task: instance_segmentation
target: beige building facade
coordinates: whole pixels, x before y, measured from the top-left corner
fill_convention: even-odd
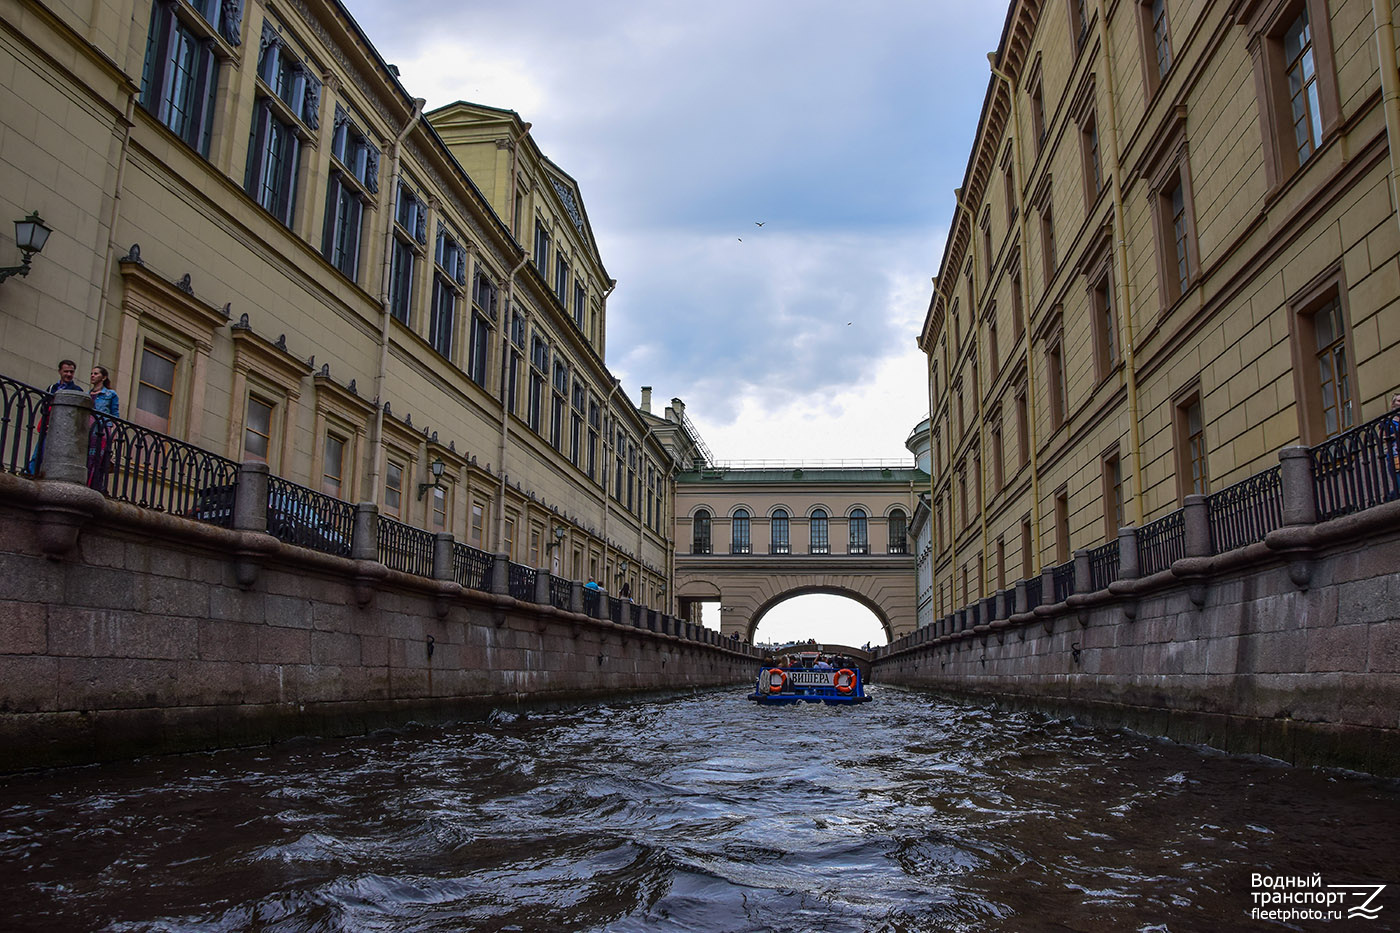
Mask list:
[[[1280,447],[1317,442],[1383,414],[1400,378],[1400,236],[1394,183],[1400,132],[1392,5],[1358,0],[1239,0],[1227,3],[1083,0],[1042,3],[1016,1],[991,64],[982,114],[919,344],[928,355],[935,618],[1114,538],[1119,526],[1143,524],[1179,507],[1188,494],[1216,491],[1276,464]]]
[[[693,613],[702,602],[719,602],[721,633],[750,640],[769,609],[794,596],[815,593],[838,595],[856,600],[875,613],[890,640],[915,629],[917,588],[915,557],[908,527],[921,490],[927,488],[928,474],[912,468],[843,468],[793,465],[787,468],[734,468],[714,466],[678,474],[676,487],[677,539],[676,587],[678,612]]]
[[[55,232],[27,276],[0,285],[0,374],[47,387],[60,357],[108,367],[126,419],[234,459],[266,460],[273,473],[348,501],[372,501],[385,515],[568,577],[628,585],[637,600],[663,609],[673,565],[671,478],[678,454],[665,445],[604,364],[606,300],[611,288],[575,182],[539,152],[518,114],[460,103],[427,115],[336,0],[139,0],[86,2],[3,0],[0,4],[0,206],[17,218],[36,210]]]

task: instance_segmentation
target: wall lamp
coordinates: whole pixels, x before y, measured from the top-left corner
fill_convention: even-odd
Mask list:
[[[15,221],[16,244],[23,254],[22,263],[17,266],[0,268],[0,282],[14,275],[27,276],[33,255],[41,251],[52,231],[41,219],[36,210],[24,219]]]
[[[626,560],[621,560],[616,573],[616,578],[620,580],[624,577],[629,566],[629,562]]]
[[[547,542],[546,548],[551,550],[560,546],[567,533],[567,529],[559,524],[552,527],[552,541]]]
[[[441,488],[442,484],[442,479],[445,469],[445,463],[439,458],[435,458],[431,463],[429,468],[433,478],[432,482],[418,484],[418,499],[421,500],[428,489],[437,488]]]

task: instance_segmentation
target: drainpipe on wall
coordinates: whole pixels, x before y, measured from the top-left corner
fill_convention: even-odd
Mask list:
[[[100,365],[103,339],[103,320],[109,298],[112,269],[118,247],[115,238],[121,212],[121,205],[131,134],[134,123],[134,110],[138,93],[136,88],[128,86],[126,107],[123,119],[123,132],[113,193],[107,220],[107,244],[95,318],[95,333],[91,342],[92,352],[92,366]],[[109,367],[113,380],[118,380],[120,376],[113,367]]]
[[[1389,156],[1392,194],[1397,209],[1395,215],[1400,223],[1400,164],[1396,162],[1400,155],[1396,150],[1400,143],[1400,77],[1397,73],[1397,59],[1391,5],[1383,0],[1373,0],[1373,18],[1378,49],[1379,67],[1382,87]]]
[[[1124,363],[1130,422],[1130,449],[1132,458],[1135,525],[1141,526],[1144,522],[1144,514],[1139,406],[1135,352],[1135,336],[1129,279],[1119,135],[1116,98],[1104,0],[1096,0],[1100,38],[1104,59],[1104,85],[1108,103],[1107,110],[1111,143],[1110,152],[1114,221],[1114,233],[1117,261],[1115,273],[1119,304],[1125,329]]]
[[[524,252],[522,247],[522,255],[517,265],[512,269],[507,282],[507,292],[501,329],[502,343],[502,360],[500,380],[501,427],[498,457],[499,480],[496,493],[496,520],[492,553],[503,553],[506,513],[506,456],[508,448],[509,419],[513,413],[508,404],[507,387],[514,309],[513,294],[516,277],[529,260],[529,254]],[[524,317],[524,323],[527,342],[531,316],[527,307]]]
[[[1028,458],[1031,469],[1033,558],[1034,562],[1033,573],[1022,567],[1022,576],[1027,579],[1039,574],[1041,570],[1041,498],[1039,490],[1038,440],[1036,435],[1035,370],[1032,347],[1033,341],[1031,303],[1028,294],[1022,294],[1023,313],[1027,314],[1024,326],[1027,411],[1027,434],[1030,448]],[[988,61],[992,74],[1006,84],[1012,111],[1013,180],[1019,200],[1018,213],[1019,263],[1023,290],[1029,288],[1027,217],[1028,213],[1025,190],[1025,171],[1019,121],[1019,102],[1015,85],[1007,74],[996,66],[994,53],[988,53]],[[1046,289],[1048,293],[1050,283],[1046,281]]]
[[[374,388],[376,409],[372,433],[368,499],[377,503],[381,473],[381,462],[383,458],[383,425],[384,391],[387,368],[391,314],[390,295],[394,211],[392,207],[383,211],[384,221],[380,303],[381,307],[381,326],[378,362]],[[393,142],[388,202],[394,206],[397,200],[397,189],[401,172],[401,151],[404,140],[421,118],[426,101],[420,98],[414,100],[413,112]]]

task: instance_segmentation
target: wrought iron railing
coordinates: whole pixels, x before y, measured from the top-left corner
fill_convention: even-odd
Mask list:
[[[550,574],[549,580],[550,600],[554,607],[566,611],[570,609],[572,584],[568,579]]]
[[[1037,575],[1026,580],[1027,606],[1027,611],[1033,610],[1043,604],[1043,575]]]
[[[1185,534],[1184,511],[1179,509],[1159,519],[1141,527],[1136,532],[1140,572],[1143,577],[1169,569],[1173,562],[1185,556]]]
[[[972,628],[980,624],[981,620],[981,607],[980,602],[974,602],[967,607],[966,614],[966,628]]]
[[[1322,521],[1359,511],[1400,497],[1400,415],[1388,413],[1310,449],[1313,471],[1318,520]]]
[[[0,469],[6,472],[35,474],[42,462],[43,442],[46,427],[46,414],[50,395],[46,391],[0,375]]]
[[[148,509],[182,515],[231,529],[238,470],[237,462],[131,422],[100,413],[93,413],[89,435],[88,484],[112,499]]]
[[[490,581],[489,576],[494,557],[489,553],[462,543],[453,543],[453,567],[454,579],[464,588],[481,591],[489,591]]]
[[[1266,535],[1282,525],[1282,495],[1281,466],[1276,466],[1207,496],[1207,502],[1210,524],[1212,553],[1218,554],[1263,541]]]
[[[1062,603],[1075,593],[1074,562],[1071,560],[1052,568],[1052,582],[1054,593],[1053,603]]]
[[[610,602],[610,607],[609,616],[610,620],[620,624],[623,620],[622,611],[623,613],[623,601],[614,597]]]
[[[534,602],[537,571],[533,568],[528,567],[511,562],[508,566],[509,595],[517,600],[527,602]]]
[[[354,519],[354,506],[349,503],[275,476],[268,476],[267,531],[283,542],[345,557],[350,556]]]
[[[378,553],[380,561],[393,570],[428,577],[433,575],[434,534],[382,516],[378,519]]]
[[[1090,587],[1092,593],[1105,589],[1118,578],[1120,559],[1119,541],[1115,539],[1089,551],[1090,577]]]
[[[585,614],[592,618],[598,617],[598,610],[601,594],[599,590],[585,587],[583,594],[583,602]]]

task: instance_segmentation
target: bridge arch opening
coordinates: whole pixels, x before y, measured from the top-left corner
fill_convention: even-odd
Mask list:
[[[832,643],[860,647],[868,643],[871,648],[889,644],[889,626],[872,606],[850,594],[831,590],[786,593],[755,613],[750,639],[755,644],[785,644],[793,641],[814,639],[820,643]]]

